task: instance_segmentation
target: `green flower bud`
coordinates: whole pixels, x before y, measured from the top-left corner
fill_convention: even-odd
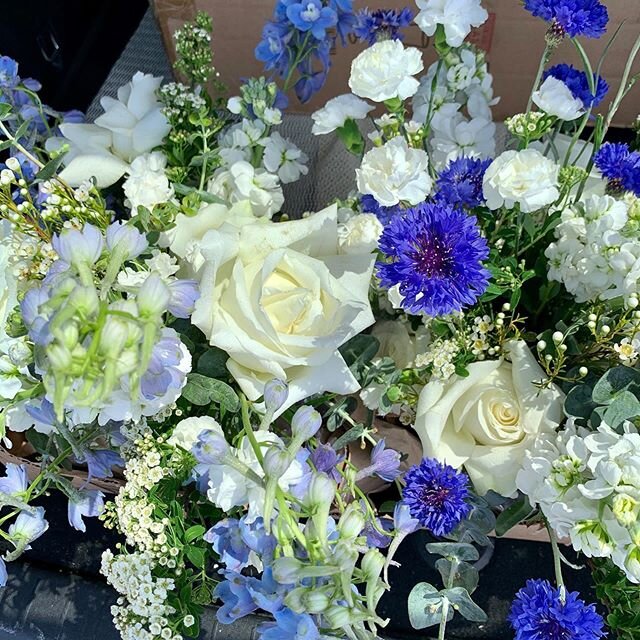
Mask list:
[[[365,516],[359,503],[354,502],[347,507],[340,518],[338,525],[338,529],[342,537],[352,539],[360,535],[365,525]]]

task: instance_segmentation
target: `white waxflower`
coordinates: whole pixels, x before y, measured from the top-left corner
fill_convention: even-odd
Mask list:
[[[462,156],[486,158],[493,156],[495,152],[495,136],[496,126],[491,120],[479,117],[468,119],[458,111],[459,105],[454,103],[444,105],[434,115],[432,121],[432,130],[433,136],[430,141],[433,162],[437,169],[443,169],[453,160]]]
[[[532,98],[533,102],[543,111],[562,120],[569,121],[575,120],[585,114],[586,110],[583,102],[574,96],[568,86],[560,80],[552,76],[548,76],[537,91],[533,93]]]
[[[355,58],[352,63],[349,85],[353,93],[358,96],[380,102],[396,98],[404,100],[414,95],[419,87],[419,81],[413,77],[423,69],[422,53],[417,49],[412,47],[405,48],[399,40],[383,40],[366,49]]]
[[[343,254],[370,252],[377,248],[379,239],[384,227],[376,215],[367,213],[353,216],[348,220],[338,226],[339,250]]]
[[[208,191],[213,195],[221,198],[230,205],[244,203],[250,205],[253,215],[257,218],[263,217],[270,218],[279,211],[284,201],[284,196],[277,176],[262,169],[257,169],[247,162],[241,161],[236,163],[227,169],[219,169],[215,172],[208,185]]]
[[[128,176],[123,185],[124,193],[128,200],[132,215],[137,215],[138,206],[143,206],[150,210],[157,204],[167,202],[173,198],[174,192],[165,173],[167,160],[162,152],[154,152],[136,157],[127,170]]]
[[[367,117],[368,113],[376,108],[363,100],[351,94],[345,94],[336,97],[328,101],[325,106],[312,114],[312,118],[314,122],[312,132],[315,135],[322,135],[330,133],[343,126],[348,119],[357,120],[361,120]]]
[[[490,209],[497,209],[503,206],[511,208],[518,204],[522,212],[533,212],[555,202],[559,196],[559,191],[557,186],[559,167],[555,162],[547,158],[537,150],[529,148],[521,151],[506,151],[496,158],[487,169],[484,176],[483,189],[485,199]]]
[[[640,334],[636,334],[633,338],[623,338],[620,343],[614,345],[614,349],[618,355],[619,358],[623,364],[633,365],[637,360],[640,353]]]
[[[266,141],[265,150],[263,161],[265,167],[270,173],[277,174],[283,184],[294,182],[302,176],[308,174],[308,168],[306,165],[308,158],[296,145],[281,136],[278,132],[273,132]]]
[[[372,195],[381,206],[393,206],[404,200],[413,206],[423,202],[432,189],[432,181],[428,171],[428,154],[421,149],[410,148],[403,137],[395,137],[380,147],[374,148],[365,154],[360,168],[356,171],[359,193]]]
[[[480,0],[417,0],[417,5],[420,10],[414,21],[426,35],[433,36],[438,26],[443,24],[447,43],[450,47],[459,47],[470,32],[472,27],[478,27],[488,19],[488,13],[481,5]]]

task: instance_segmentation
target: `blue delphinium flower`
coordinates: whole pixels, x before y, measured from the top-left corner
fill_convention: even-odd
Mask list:
[[[113,472],[112,468],[115,466],[125,467],[125,463],[122,457],[117,453],[108,449],[98,450],[87,450],[83,454],[83,460],[80,461],[86,463],[88,470],[88,479],[97,478],[108,478],[113,477]]]
[[[575,68],[569,64],[562,63],[553,66],[544,73],[543,79],[551,76],[563,82],[569,89],[575,98],[581,100],[585,108],[596,107],[600,104],[606,95],[609,89],[608,83],[602,77],[597,77],[596,87],[595,96],[591,91],[586,73]],[[595,74],[594,81],[596,80]]]
[[[267,22],[264,27],[262,33],[262,38],[255,50],[255,55],[257,60],[263,62],[266,70],[275,70],[283,76],[290,65],[291,59],[290,52],[287,46],[291,38],[291,34],[286,25],[278,23]]]
[[[251,595],[247,587],[247,582],[248,578],[240,574],[229,571],[222,571],[221,573],[225,579],[218,583],[213,593],[214,598],[221,600],[223,604],[219,608],[216,613],[217,620],[223,624],[229,624],[253,612],[258,608]]]
[[[607,9],[599,0],[524,0],[524,8],[534,15],[551,23],[551,28],[554,34],[560,37],[568,36],[572,38],[578,36],[584,36],[594,38],[598,38],[605,33],[609,17]]]
[[[4,477],[0,477],[0,493],[10,496],[15,496],[26,491],[28,484],[28,480],[26,466],[22,464],[18,465],[11,463],[5,464],[6,474]]]
[[[8,579],[8,574],[5,562],[1,557],[0,559],[0,587],[2,587],[6,586]]]
[[[470,514],[471,507],[467,500],[469,496],[467,477],[450,466],[433,459],[424,458],[420,464],[413,467],[405,474],[406,485],[403,490],[403,503],[409,507],[410,514],[423,526],[437,536],[443,536],[452,532],[464,518]]]
[[[383,9],[371,11],[367,7],[356,14],[356,22],[353,30],[355,35],[362,41],[372,45],[378,41],[390,39],[396,39],[403,40],[404,36],[401,30],[410,26],[414,16],[412,11],[407,7],[400,9]]]
[[[481,265],[489,253],[487,242],[480,234],[476,218],[450,206],[437,203],[423,203],[391,219],[380,238],[379,247],[389,262],[378,262],[378,273],[383,287],[391,288],[397,285],[403,298],[402,307],[410,313],[418,314],[423,312],[433,317],[459,312],[465,306],[472,305],[487,288],[490,273]]]
[[[325,39],[327,29],[334,27],[337,23],[337,13],[330,7],[324,6],[320,0],[304,0],[287,6],[286,15],[292,23],[299,31],[304,32],[310,31],[315,38],[319,40]]]
[[[360,207],[364,213],[371,213],[377,216],[381,223],[385,225],[397,214],[403,212],[404,210],[401,206],[397,205],[389,207],[383,206],[378,203],[374,196],[368,194],[360,196]]]
[[[19,83],[20,79],[18,75],[18,62],[7,56],[0,56],[0,88],[5,88],[12,89]]]
[[[95,490],[84,490],[70,498],[68,504],[68,519],[70,526],[81,532],[86,532],[86,526],[82,517],[95,517],[101,514],[104,508],[104,495],[101,491]]]
[[[483,177],[488,167],[491,163],[491,159],[484,159],[465,157],[460,157],[450,162],[440,175],[436,183],[436,193],[435,200],[439,203],[471,209],[480,206],[484,203],[483,188]]]
[[[275,622],[262,623],[258,628],[260,640],[316,640],[320,638],[320,633],[312,617],[307,614],[297,614],[286,608],[279,611],[274,614]]]
[[[632,151],[626,143],[604,143],[594,157],[595,166],[609,182],[609,189],[613,191],[628,190],[640,197],[640,152]]]
[[[353,0],[329,0],[329,6],[334,9],[337,15],[337,21],[336,28],[341,39],[342,45],[346,47],[348,35],[353,32],[356,20],[353,10]]]
[[[376,444],[372,450],[370,464],[359,471],[356,476],[356,480],[371,476],[377,476],[385,482],[392,482],[397,478],[400,473],[400,464],[401,458],[399,453],[393,449],[386,449],[385,439],[381,439]]]
[[[528,580],[525,587],[517,593],[509,616],[509,620],[516,633],[515,640],[597,640],[605,636],[603,619],[596,611],[594,605],[586,605],[577,592],[566,593],[564,601],[561,597],[560,588],[554,588],[547,580]]]

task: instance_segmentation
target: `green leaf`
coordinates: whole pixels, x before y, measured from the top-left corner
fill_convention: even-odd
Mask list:
[[[442,597],[436,588],[427,583],[419,583],[412,588],[407,601],[409,617],[412,626],[416,629],[422,629],[440,624],[442,616],[441,606],[442,604]],[[449,620],[453,617],[453,611],[450,612]]]
[[[210,204],[225,204],[225,200],[209,193],[183,184],[175,183],[173,185],[174,189],[178,195],[187,196],[195,193],[200,199],[203,202]]]
[[[607,371],[594,387],[593,392],[593,401],[599,404],[609,404],[617,393],[626,389],[632,385],[640,385],[640,371],[633,369],[630,367],[620,366]]]
[[[221,405],[222,408],[232,413],[236,413],[240,408],[240,401],[238,396],[231,386],[220,380],[212,380],[213,383],[212,396],[213,401]]]
[[[4,120],[11,112],[12,108],[10,104],[8,103],[0,103],[0,120]]]
[[[640,402],[636,396],[629,390],[625,390],[616,395],[609,405],[603,417],[605,423],[615,429],[625,421],[640,416]]]
[[[48,180],[55,175],[62,162],[64,158],[64,154],[62,154],[48,161],[38,172],[35,176],[35,180],[39,182]]]
[[[356,155],[360,155],[363,153],[365,146],[364,139],[355,120],[348,118],[345,122],[343,126],[337,129],[336,133],[338,137],[343,143],[348,151]]]
[[[347,364],[350,368],[357,363],[368,362],[375,356],[379,349],[380,345],[379,341],[373,336],[369,334],[359,334],[350,340],[341,347],[340,351],[344,358]]]
[[[472,622],[482,623],[487,621],[487,615],[479,606],[474,603],[469,594],[463,587],[454,587],[453,588],[444,590],[441,594],[448,599],[455,609],[466,619]]]
[[[204,534],[206,530],[204,526],[200,525],[193,525],[186,531],[184,537],[185,543],[189,544],[195,540],[201,538]]]
[[[338,451],[343,448],[348,444],[360,438],[366,430],[366,426],[363,424],[357,424],[352,427],[345,433],[336,440],[332,445],[334,449]]]
[[[200,406],[206,406],[213,402],[220,404],[223,408],[233,413],[237,412],[240,406],[240,402],[238,397],[234,390],[226,383],[203,375],[198,373],[192,373],[187,376],[187,383],[182,392],[182,396],[191,403]]]
[[[197,372],[210,378],[218,378],[228,376],[228,371],[226,365],[229,356],[221,349],[215,348],[210,348],[201,355],[197,362]]]
[[[29,129],[32,123],[30,120],[26,120],[21,123],[17,130],[13,135],[14,139],[19,140],[25,136]]]
[[[205,560],[205,552],[202,548],[194,546],[188,546],[185,550],[186,555],[189,560],[196,568],[200,569],[204,568]]]
[[[460,543],[451,543],[444,542],[440,543],[431,543],[426,545],[426,548],[429,553],[458,560],[459,561],[477,561],[479,558],[479,554],[476,548],[470,544]]]
[[[534,511],[525,495],[524,494],[498,515],[496,522],[496,535],[500,537],[505,535],[511,529],[529,516]]]
[[[459,563],[457,562],[453,563],[449,560],[445,558],[440,558],[436,563],[436,567],[440,574],[444,583],[451,581],[452,586],[462,587],[472,594],[477,587],[479,582],[479,572],[475,567],[465,562]]]

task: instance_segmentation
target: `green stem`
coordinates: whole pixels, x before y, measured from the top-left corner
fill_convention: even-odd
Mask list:
[[[561,556],[558,545],[557,537],[554,531],[547,521],[546,526],[550,538],[554,561],[554,567],[556,583],[560,590],[560,596],[562,601],[564,602],[566,596],[564,582],[562,574],[561,561]]]
[[[549,60],[554,47],[547,43],[544,50],[542,55],[534,82],[532,90],[530,94],[529,99],[527,105],[526,113],[529,113],[531,110],[533,102],[533,94],[539,87],[545,67]]]

